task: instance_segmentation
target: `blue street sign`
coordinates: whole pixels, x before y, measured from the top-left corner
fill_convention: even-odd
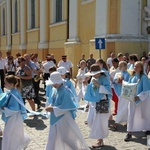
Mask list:
[[[105,49],[105,38],[95,38],[95,49],[100,49],[98,50],[102,49]]]

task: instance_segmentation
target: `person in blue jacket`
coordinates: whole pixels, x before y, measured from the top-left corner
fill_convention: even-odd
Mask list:
[[[116,117],[116,122],[113,126],[113,130],[116,131],[117,129],[117,124],[120,123],[125,123],[127,122],[128,110],[128,105],[129,101],[125,100],[121,95],[122,86],[122,82],[126,81],[127,83],[130,77],[130,75],[127,70],[127,62],[125,61],[120,61],[118,66],[120,71],[121,72],[117,72],[114,77],[113,82],[115,93],[117,94],[119,102],[118,100],[118,109]]]
[[[61,76],[64,80],[63,84],[67,89],[68,87],[68,91],[69,90],[73,93],[74,97],[76,97],[75,101],[76,101],[77,104],[79,100],[78,99],[75,87],[71,81],[70,78],[70,74],[66,69],[65,67],[59,67],[58,69],[57,67],[57,71],[61,74]]]
[[[98,148],[104,146],[103,139],[107,137],[109,134],[108,125],[108,121],[110,114],[110,106],[108,103],[108,112],[104,113],[98,113],[96,109],[96,104],[102,100],[107,99],[109,104],[112,94],[110,83],[107,76],[103,70],[100,70],[100,66],[97,64],[93,64],[90,69],[90,72],[87,73],[86,76],[92,76],[92,78],[90,84],[87,85],[87,88],[85,92],[84,99],[89,102],[90,102],[89,112],[88,115],[87,122],[91,130],[90,133],[89,137],[95,139],[97,139],[97,142],[91,146],[94,148]],[[88,84],[88,81],[87,82]]]
[[[150,113],[150,79],[144,74],[143,69],[143,65],[141,61],[136,61],[134,67],[134,71],[128,82],[129,84],[132,83],[136,83],[137,85],[135,93],[133,100],[129,102],[128,112],[127,127],[127,132],[128,132],[124,140],[124,141],[128,141],[132,140],[132,132],[140,131],[147,130],[145,131],[150,131],[150,121],[149,117]]]
[[[3,94],[7,95],[6,96],[6,102],[2,107],[1,105],[2,111],[2,119],[5,123],[5,126],[3,134],[2,145],[2,150],[14,150],[23,149],[27,147],[30,141],[29,137],[24,133],[24,130],[23,121],[27,116],[26,108],[25,108],[23,100],[17,88],[19,88],[20,83],[20,79],[19,79],[13,75],[9,75],[5,77],[5,86],[9,91]]]
[[[58,149],[65,150],[81,150],[79,149],[85,150],[89,150],[89,149],[83,138],[81,133],[75,121],[77,105],[74,100],[74,94],[67,88],[63,85],[64,80],[62,78],[60,73],[56,71],[56,72],[51,73],[50,78],[51,85],[53,86],[52,91],[51,98],[50,96],[51,102],[51,104],[50,105],[46,107],[46,111],[50,112],[50,127],[48,141],[46,146],[46,150],[60,150]]]

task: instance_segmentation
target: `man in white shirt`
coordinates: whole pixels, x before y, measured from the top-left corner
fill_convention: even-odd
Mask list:
[[[110,56],[107,60],[107,64],[110,69],[112,66],[112,60],[114,57],[115,56],[113,52],[112,53],[111,51]]]
[[[6,59],[2,58],[2,52],[0,52],[0,73],[1,83],[1,87],[4,92],[4,83],[5,71],[4,72],[5,68],[5,60]]]
[[[72,77],[72,69],[73,65],[71,61],[69,60],[67,60],[67,55],[63,55],[62,58],[63,59],[59,61],[58,66],[59,67],[65,67],[68,72],[69,72],[71,77]]]
[[[42,64],[42,68],[44,75],[43,77],[45,82],[46,79],[47,81],[49,77],[50,77],[49,70],[50,67],[56,66],[49,55],[48,57],[47,55],[46,59],[47,61]]]

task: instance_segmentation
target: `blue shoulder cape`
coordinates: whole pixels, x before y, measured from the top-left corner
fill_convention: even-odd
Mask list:
[[[74,101],[74,96],[68,89],[63,86],[65,85],[63,85],[57,89],[56,88],[52,88],[52,93],[51,98],[50,96],[52,102],[52,106],[59,107],[57,108],[62,109],[70,111],[72,118],[75,118],[76,116],[76,112],[77,106]],[[63,117],[65,115],[62,115],[58,116],[57,118],[52,110],[50,117],[50,124],[53,125]]]
[[[20,111],[21,114],[23,119],[24,120],[27,116],[26,108],[19,104],[18,101],[11,95],[14,94],[20,101],[20,102],[24,104],[23,100],[21,96],[21,95],[17,89],[13,89],[11,90],[7,92],[6,91],[7,99],[7,103],[5,103],[4,107],[6,107],[11,110],[18,111]],[[10,118],[8,116],[7,118],[3,112],[2,117],[3,121],[6,122],[8,122],[6,121]]]
[[[135,74],[135,76],[131,77],[130,76],[129,83],[138,83],[137,86],[136,96],[137,95],[141,93],[141,92],[145,92],[150,90],[150,80],[144,73],[141,77],[141,79],[139,74]]]
[[[113,86],[114,84],[114,89],[118,97],[119,96],[121,95],[121,92],[122,84],[120,83],[114,83]],[[130,74],[126,71],[122,72],[121,72],[123,79],[123,80],[128,82],[130,77]],[[116,80],[114,77],[114,82]]]
[[[145,92],[150,90],[150,80],[144,73],[141,77],[141,79],[139,74],[136,74],[136,75],[132,77],[129,79],[129,83],[137,83],[138,81],[137,88],[137,94],[136,92],[137,95],[142,92]]]
[[[104,96],[105,95],[107,94],[103,93],[99,93],[99,87],[94,87],[93,83],[91,82],[92,83],[88,84],[84,97],[85,100],[91,102],[97,102],[101,100]],[[112,93],[111,89],[110,82],[107,77],[106,78],[103,74],[98,80],[98,83],[99,81],[100,85],[103,85],[108,93],[108,95],[107,93],[109,100],[111,97]]]

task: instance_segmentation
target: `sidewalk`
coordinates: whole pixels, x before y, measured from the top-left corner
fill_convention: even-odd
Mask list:
[[[128,142],[124,142],[124,138],[126,135],[126,127],[120,125],[118,128],[118,131],[115,131],[115,132],[110,129],[109,135],[104,141],[105,146],[100,149],[103,150],[148,150],[147,143],[147,139],[145,135],[144,137],[144,133],[140,132],[134,134],[133,137],[133,141]],[[45,146],[47,142],[49,130],[49,119],[44,118],[46,117],[38,116],[33,116],[35,117],[30,117],[25,120],[24,123],[25,132],[30,136],[31,140],[31,141],[27,149],[25,150],[44,150]],[[81,111],[78,111],[76,121],[88,145],[91,146],[94,142],[95,144],[95,140],[89,139],[88,136],[90,131],[88,126],[84,124],[85,119],[86,121],[87,112],[82,113]],[[40,91],[40,97],[42,104],[40,111],[44,112],[45,101],[45,97],[43,96],[44,92],[42,91]],[[0,126],[1,124],[3,129],[4,128],[4,124],[1,120],[0,122]],[[30,108],[27,102],[26,106],[29,108]],[[112,121],[108,122],[112,124],[114,122]],[[43,86],[42,84],[41,87]],[[0,141],[1,143],[1,138]]]
[[[110,130],[108,138],[104,139],[105,146],[102,148],[100,149],[105,150],[148,150],[148,148],[146,145],[146,136],[144,136],[144,133],[140,132],[139,133],[135,133],[133,137],[133,141],[129,142],[124,142],[124,138],[126,135],[126,127],[120,125],[118,128],[118,131],[114,131],[116,132]],[[46,144],[48,136],[49,128],[49,120],[41,117],[39,116],[37,116],[33,118],[28,118],[25,122],[25,129],[26,133],[30,136],[32,140],[29,145],[27,149],[28,150],[36,150],[36,149],[40,150],[44,150],[44,148]],[[91,146],[96,141],[88,138],[89,132],[89,127],[83,123],[86,120],[87,112],[83,113],[79,112],[77,112],[77,117],[76,121],[88,145]],[[110,121],[110,123],[113,123],[113,121]]]

